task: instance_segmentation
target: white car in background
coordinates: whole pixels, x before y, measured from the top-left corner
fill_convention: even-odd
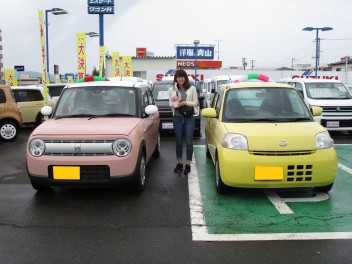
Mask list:
[[[341,81],[336,80],[316,79],[294,78],[286,82],[299,91],[308,107],[317,106],[323,108],[322,115],[315,118],[320,119],[320,123],[328,130],[333,131],[352,131],[352,94]]]

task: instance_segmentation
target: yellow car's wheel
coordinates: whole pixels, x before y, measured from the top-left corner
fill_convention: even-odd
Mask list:
[[[216,185],[216,191],[221,194],[225,193],[227,188],[227,187],[223,182],[221,178],[219,163],[218,157],[216,154],[215,163],[215,167]]]
[[[205,140],[205,144],[206,156],[207,158],[211,158],[211,156],[208,146],[206,138]]]

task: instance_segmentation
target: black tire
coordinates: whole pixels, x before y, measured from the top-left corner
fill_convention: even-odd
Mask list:
[[[17,137],[19,132],[19,128],[16,122],[10,120],[6,120],[1,122],[0,123],[0,139],[3,141],[7,142],[14,141]]]
[[[224,194],[226,192],[227,188],[227,187],[223,182],[221,178],[220,168],[219,165],[218,157],[216,154],[215,163],[215,168],[216,186],[216,191],[220,194]]]
[[[160,131],[158,134],[157,144],[156,148],[153,153],[153,157],[157,158],[160,157],[161,148],[160,139]]]
[[[51,188],[47,186],[42,185],[37,183],[31,182],[32,186],[36,191],[41,192],[47,192],[51,190]]]
[[[200,129],[196,130],[195,129],[194,136],[196,138],[201,138],[201,133]]]
[[[330,184],[325,186],[323,186],[315,187],[315,190],[321,192],[326,192],[326,193],[328,192],[332,189],[333,185],[333,183]]]
[[[44,119],[43,115],[40,113],[39,112],[36,118],[35,125],[38,126],[43,123],[43,119]]]
[[[211,157],[211,155],[208,147],[207,140],[205,140],[205,146],[206,156],[209,160]]]
[[[145,188],[145,182],[146,174],[145,176],[146,170],[146,160],[145,155],[143,151],[141,151],[137,168],[136,177],[133,183],[133,187],[136,192],[143,192]]]

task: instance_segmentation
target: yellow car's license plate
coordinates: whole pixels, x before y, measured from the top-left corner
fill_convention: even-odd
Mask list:
[[[256,166],[255,169],[255,180],[283,180],[283,167],[279,167],[263,166]]]
[[[53,169],[53,178],[56,180],[80,180],[80,167],[76,166],[54,166]]]

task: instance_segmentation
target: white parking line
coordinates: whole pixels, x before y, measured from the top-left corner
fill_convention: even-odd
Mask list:
[[[352,232],[328,232],[306,233],[282,233],[260,234],[209,234],[205,220],[203,206],[198,177],[195,158],[193,156],[193,160],[191,164],[192,170],[188,176],[189,196],[190,212],[192,231],[192,237],[193,241],[254,241],[277,240],[314,240],[337,239],[352,239]],[[351,169],[339,164],[339,167],[345,170],[345,168],[352,172]],[[205,147],[203,146],[193,146],[196,147]]]

